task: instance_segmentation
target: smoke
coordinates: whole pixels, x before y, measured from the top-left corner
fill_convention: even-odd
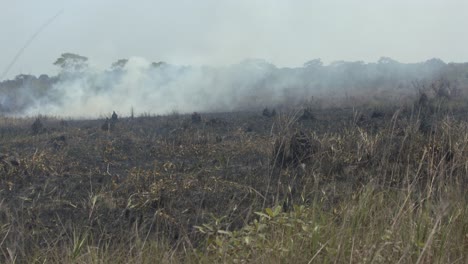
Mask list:
[[[351,62],[336,62],[324,67],[320,60],[312,60],[302,67],[292,68],[279,68],[263,60],[256,59],[246,60],[237,64],[220,67],[201,66],[197,67],[172,65],[164,63],[155,64],[138,57],[133,57],[104,71],[90,67],[74,72],[64,71],[55,77],[39,76],[24,76],[0,84],[0,109],[6,115],[27,116],[40,114],[67,117],[90,118],[109,115],[113,110],[122,115],[129,115],[132,107],[136,113],[159,114],[167,114],[171,112],[187,113],[195,111],[210,112],[255,109],[298,104],[309,100],[313,97],[331,100],[361,96],[377,99],[381,94],[382,100],[388,100],[388,91],[404,96],[415,92],[411,85],[413,81],[435,78],[447,73],[451,68],[455,72],[466,72],[467,64],[446,64],[440,60],[434,59],[421,63],[403,64],[384,57],[377,63]],[[459,83],[459,75],[452,77]]]
[[[197,111],[228,111],[253,107],[256,102],[255,95],[259,93],[263,82],[273,74],[274,66],[258,60],[246,61],[239,64],[225,67],[201,67],[179,66],[165,64],[154,66],[143,58],[133,57],[126,62],[124,67],[112,70],[102,71],[88,69],[78,74],[62,74],[59,78],[58,82],[54,83],[43,100],[34,100],[33,106],[26,109],[21,114],[30,115],[43,114],[47,115],[77,117],[89,117],[107,114],[113,110],[123,113],[129,113],[133,107],[138,113],[165,114],[176,111],[182,113]],[[276,91],[271,90],[270,98],[279,98],[280,94],[275,95]]]

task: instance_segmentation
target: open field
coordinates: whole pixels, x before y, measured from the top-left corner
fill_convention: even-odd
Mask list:
[[[62,120],[50,117],[39,117],[40,123],[33,124],[36,118],[0,118],[0,254],[1,262],[12,263],[257,263],[468,263],[468,108],[465,103],[437,98],[415,102],[402,106],[346,108],[302,108],[263,115],[261,111],[181,115],[125,117],[106,124],[104,120]]]
[[[233,1],[3,1],[0,5],[0,259],[0,264],[45,264],[262,263],[468,264],[468,26],[468,1],[453,0],[403,1],[275,1],[255,0]]]

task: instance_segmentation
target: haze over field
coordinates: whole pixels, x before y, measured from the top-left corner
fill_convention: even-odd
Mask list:
[[[94,0],[0,0],[0,263],[362,263],[468,263],[468,0]]]
[[[62,10],[61,15],[41,32],[19,58],[5,78],[12,78],[19,74],[53,74],[57,72],[52,63],[62,52],[72,52],[93,58],[93,63],[100,68],[105,68],[118,58],[142,57],[150,61],[163,61],[179,65],[229,65],[251,58],[260,58],[282,67],[296,67],[313,58],[320,58],[327,64],[336,60],[376,62],[382,55],[403,62],[419,62],[435,57],[448,62],[468,62],[468,31],[467,2],[458,0],[373,1],[369,0],[332,1],[278,1],[256,0],[224,1],[211,0],[195,1],[142,1],[134,2],[119,0],[83,1],[61,1],[57,0],[35,1],[18,0],[14,1],[1,1],[0,32],[0,73],[5,69],[18,51],[37,30],[39,26]]]
[[[405,102],[419,92],[419,88],[429,88],[432,82],[442,79],[449,81],[451,88],[462,91],[468,87],[468,64],[447,64],[437,58],[420,63],[404,64],[388,58],[381,58],[378,63],[350,62],[336,62],[330,65],[323,65],[319,59],[308,61],[304,66],[293,68],[280,68],[263,60],[245,60],[239,63],[224,67],[179,66],[160,62],[150,62],[142,58],[134,57],[114,62],[107,70],[99,70],[88,66],[87,58],[73,54],[63,54],[57,63],[61,70],[57,76],[18,75],[14,80],[0,82],[0,110],[2,114],[17,116],[45,114],[57,116],[76,117],[93,117],[107,115],[113,110],[128,116],[133,108],[137,114],[167,114],[172,112],[187,113],[195,111],[208,112],[220,112],[246,110],[258,111],[264,107],[293,107],[311,102],[315,107],[335,105],[348,106],[356,106],[365,103],[373,103]]]
[[[15,115],[51,114],[78,117],[105,115],[114,110],[128,114],[133,107],[138,112],[163,114],[173,111],[185,112],[198,111],[227,111],[294,103],[316,96],[376,96],[392,89],[399,89],[396,97],[414,93],[413,82],[448,77],[460,88],[467,86],[466,64],[460,62],[468,61],[468,31],[465,26],[468,22],[464,11],[468,9],[468,3],[463,1],[296,1],[292,2],[248,1],[223,2],[214,0],[169,2],[161,1],[140,1],[136,4],[125,1],[53,1],[31,2],[20,0],[1,3],[0,72],[4,79],[11,79],[0,84],[0,110],[2,114]],[[65,64],[54,64],[61,54],[69,52],[84,56],[85,60],[76,63],[81,65],[78,69]]]

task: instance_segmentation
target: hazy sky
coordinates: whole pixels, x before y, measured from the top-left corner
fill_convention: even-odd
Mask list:
[[[367,62],[377,61],[380,56],[387,56],[403,62],[417,62],[436,57],[448,62],[468,62],[468,1],[462,0],[334,0],[310,1],[239,0],[131,1],[125,0],[49,0],[38,1],[28,0],[0,0],[0,75],[21,48],[46,21],[62,10],[61,15],[42,31],[22,54],[11,69],[6,77],[11,78],[20,73],[30,74],[55,73],[55,66],[51,65],[62,52],[72,52],[88,57],[95,66],[105,68],[118,59],[133,56],[143,57],[150,61],[164,61],[181,65],[228,65],[249,58],[261,58],[280,66],[299,66],[312,58],[320,58],[327,63],[337,60],[363,60]]]

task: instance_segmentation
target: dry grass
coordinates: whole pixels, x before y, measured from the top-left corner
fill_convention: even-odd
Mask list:
[[[238,263],[282,263],[286,262],[307,263],[466,263],[468,248],[468,213],[466,189],[468,185],[468,124],[461,114],[468,111],[463,105],[434,102],[421,108],[405,107],[384,107],[377,109],[309,109],[316,119],[301,119],[301,110],[269,117],[256,113],[201,114],[202,121],[193,122],[190,115],[145,116],[119,120],[112,131],[101,130],[102,120],[61,120],[41,117],[46,131],[36,134],[31,133],[31,125],[35,119],[2,119],[0,129],[1,136],[0,211],[0,257],[6,263]],[[301,154],[284,154],[296,157],[294,162],[282,163],[277,160],[286,160],[274,145],[281,144]],[[297,144],[313,146],[313,151],[303,151]]]

